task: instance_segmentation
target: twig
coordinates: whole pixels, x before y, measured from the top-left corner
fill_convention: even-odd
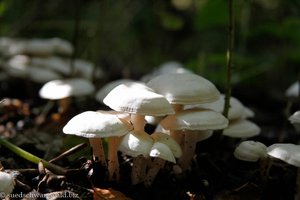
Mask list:
[[[85,143],[81,143],[62,153],[58,156],[54,158],[49,161],[51,163],[58,161],[64,158],[77,152],[86,147],[88,145]]]

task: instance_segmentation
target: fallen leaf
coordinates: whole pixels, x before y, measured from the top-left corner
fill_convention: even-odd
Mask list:
[[[94,192],[94,200],[105,200],[109,199],[118,200],[133,200],[122,193],[118,191],[114,190],[110,188],[106,189],[97,188],[93,188]]]

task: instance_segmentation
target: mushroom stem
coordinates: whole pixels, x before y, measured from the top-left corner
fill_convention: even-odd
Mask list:
[[[93,156],[93,160],[97,162],[100,162],[102,166],[107,166],[104,150],[102,140],[101,138],[89,138],[90,145],[92,149]]]
[[[195,131],[190,131],[186,130],[184,133],[184,140],[183,153],[181,157],[180,156],[179,165],[181,166],[182,170],[183,171],[187,170],[190,165],[195,153],[197,142],[204,140],[211,136],[212,132],[211,130]]]
[[[145,159],[143,155],[136,156],[138,157],[133,158],[133,162],[131,176],[132,184],[134,185],[140,183],[144,181],[145,173],[145,169],[144,171],[142,166],[144,166],[145,168],[146,162],[145,164]]]
[[[145,116],[143,115],[133,114],[132,113],[130,118],[132,125],[133,123],[134,130],[140,131],[144,131],[145,123]]]
[[[179,130],[170,130],[170,135],[182,148],[184,144],[184,135],[183,131]]]
[[[183,145],[184,137],[184,133],[183,135],[182,131],[171,130],[170,132],[170,136],[181,146]],[[182,104],[172,104],[173,109],[175,112],[176,113],[182,111],[184,107]]]
[[[186,132],[184,135],[184,139],[183,154],[179,160],[179,164],[181,167],[183,172],[184,171],[188,169],[188,167],[189,167],[194,155],[195,155],[196,143],[197,143],[195,134]]]
[[[109,137],[108,140],[108,164],[109,180],[113,181],[114,180],[118,181],[120,180],[119,165],[118,154],[117,154],[119,142],[120,142],[120,138],[118,137]]]
[[[60,99],[58,103],[59,105],[58,111],[60,114],[64,113],[68,111],[70,107],[72,99],[71,97],[65,97],[67,98]]]
[[[166,162],[164,159],[157,157],[155,157],[152,162],[150,168],[147,173],[145,178],[145,182],[144,183],[146,187],[150,187],[155,179],[155,178],[159,172],[161,168],[163,168]]]
[[[181,104],[172,104],[173,109],[175,112],[176,113],[182,110],[183,110],[184,106]]]

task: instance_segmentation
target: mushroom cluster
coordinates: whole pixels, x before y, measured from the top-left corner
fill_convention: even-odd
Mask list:
[[[71,57],[74,51],[74,48],[70,42],[59,38],[39,39],[32,39],[10,38],[4,37],[0,39],[0,54],[2,58],[1,65],[2,69],[9,77],[13,77],[30,80],[37,83],[44,83],[52,80],[59,79],[70,76],[90,79],[94,76],[101,77],[103,73],[100,68],[96,68],[91,62],[81,59],[76,58],[72,61]]]
[[[143,183],[147,186],[151,185],[159,171],[162,168],[167,164],[179,169],[179,173],[184,172],[190,168],[193,159],[195,155],[196,144],[200,141],[204,140],[212,136],[215,130],[225,130],[232,121],[242,121],[243,124],[247,123],[246,118],[254,116],[253,112],[234,97],[231,98],[231,105],[228,118],[224,117],[222,113],[224,104],[224,97],[212,82],[201,76],[188,71],[180,70],[165,72],[163,66],[160,71],[154,73],[156,76],[147,77],[147,82],[124,79],[116,80],[100,88],[96,95],[96,99],[107,107],[107,111],[90,111],[82,113],[70,120],[63,130],[64,133],[79,135],[89,138],[91,146],[93,149],[94,159],[100,160],[101,164],[106,166],[106,162],[111,163],[118,163],[117,151],[121,152],[132,159],[132,164],[131,179],[133,184]],[[96,151],[97,147],[101,147],[102,131],[112,134],[117,139],[109,140],[108,152],[115,152],[106,158],[102,152],[105,151],[102,147]],[[125,128],[122,134],[114,135],[114,131],[113,125],[104,120],[104,112],[108,115],[120,120]],[[117,169],[117,164],[112,167],[108,166],[110,180],[114,177],[120,178]],[[146,132],[145,126],[149,123],[154,124],[157,128],[151,132]],[[182,69],[180,65],[176,65],[171,62],[167,66],[166,70],[170,68]],[[104,124],[98,126],[96,122]],[[244,128],[244,132],[250,131]],[[92,142],[98,138],[96,143]],[[105,123],[105,131],[103,128]]]

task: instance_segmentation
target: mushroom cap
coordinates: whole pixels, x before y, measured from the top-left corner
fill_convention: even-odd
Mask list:
[[[11,76],[23,78],[27,77],[29,72],[28,67],[29,69],[30,60],[29,56],[23,55],[18,55],[11,57],[4,65],[4,70]]]
[[[52,38],[51,40],[53,47],[54,52],[59,54],[68,55],[72,55],[72,54],[74,50],[74,48],[70,42],[66,40],[59,38]]]
[[[39,83],[45,83],[50,81],[55,80],[62,78],[62,76],[58,73],[50,69],[45,68],[41,68],[34,66],[32,66],[28,68],[28,78],[33,81]]]
[[[289,120],[291,124],[300,124],[300,110],[299,110],[295,112],[287,119]]]
[[[230,137],[237,138],[245,138],[257,136],[260,132],[261,131],[260,127],[255,124],[254,122],[244,119],[239,119],[241,120],[234,121],[229,123],[228,127],[226,127],[223,131],[223,135]]]
[[[279,159],[291,165],[298,167],[300,167],[300,145],[297,145],[289,143],[276,143],[268,147],[267,148],[267,154],[272,157],[275,158]]]
[[[160,124],[164,129],[169,130],[215,130],[222,129],[228,126],[228,119],[224,117],[221,113],[211,110],[189,109],[185,110],[180,111],[173,115],[169,115],[163,119],[160,123]]]
[[[267,153],[267,147],[263,143],[251,140],[247,141],[244,141],[242,142],[235,148],[234,155],[237,159],[250,162],[255,162],[262,158],[266,157]]]
[[[245,119],[254,117],[255,116],[255,112],[251,109],[250,108],[245,106],[244,109],[244,110],[243,114],[241,118]]]
[[[162,159],[166,160],[173,163],[177,163],[176,162],[175,158],[170,148],[167,144],[157,141],[155,141],[149,153],[150,157],[158,157]]]
[[[3,52],[6,56],[10,56],[20,54],[25,54],[41,56],[48,56],[55,53],[67,55],[71,55],[73,51],[73,47],[72,46],[68,41],[58,38],[41,39],[41,38],[28,39],[12,38],[1,38],[0,45],[0,50],[2,54]],[[4,53],[3,47],[5,47],[6,51]]]
[[[101,103],[103,103],[103,99],[106,97],[109,92],[117,86],[124,83],[131,83],[135,82],[143,84],[141,83],[143,82],[139,82],[129,79],[117,79],[119,80],[115,80],[108,83],[101,87],[97,92],[95,96],[96,100]]]
[[[72,96],[82,96],[91,94],[95,89],[94,85],[89,81],[85,79],[77,78],[73,78],[71,79],[57,80],[53,80],[48,82],[43,85],[39,92],[39,94],[41,98],[54,100],[61,99]]]
[[[154,140],[155,142],[159,142],[164,144],[168,146],[172,152],[174,156],[174,157],[178,158],[181,157],[182,153],[182,150],[179,144],[169,135],[164,133],[159,132],[155,132],[150,135]]]
[[[119,119],[116,115],[110,113],[104,112],[86,111],[75,116],[70,120],[68,122],[63,128],[63,133],[75,135],[84,137],[89,138],[101,138],[115,136],[121,136],[126,134],[133,128],[130,124],[123,120]]]
[[[285,92],[285,95],[288,97],[298,97],[299,95],[299,82],[297,81],[295,82],[289,86]]]
[[[136,156],[142,155],[146,157],[148,157],[154,141],[153,141],[152,137],[144,132],[140,132],[135,130],[133,130],[131,131],[122,137],[118,150],[119,150],[125,154],[134,157],[138,157]]]
[[[15,183],[14,178],[9,174],[5,172],[0,171],[0,193],[3,194],[7,195],[11,194],[12,190],[13,191]],[[2,195],[1,197],[3,197]]]
[[[232,96],[230,98],[230,106],[228,114],[228,119],[230,120],[234,120],[239,118],[247,114],[248,114],[244,105],[236,98]],[[223,94],[221,94],[220,98],[216,101],[207,103],[191,105],[187,105],[186,104],[185,109],[192,108],[209,109],[222,113],[224,108],[225,100],[225,95]]]
[[[121,84],[116,87],[112,90],[107,95],[103,100],[104,103],[112,109],[117,111],[130,113],[133,114],[145,115],[160,116],[171,114],[175,113],[174,112],[173,108],[165,98],[165,97],[161,95],[156,93],[150,88],[143,84],[138,83],[134,82],[135,83],[127,83]]]
[[[164,95],[171,104],[194,104],[212,102],[218,100],[220,96],[220,92],[217,89],[213,83],[199,75],[186,73],[179,74],[167,74],[158,76],[154,78],[147,83],[148,86],[158,93]]]
[[[193,73],[193,72],[185,68],[182,63],[181,63],[177,61],[170,61],[163,63],[153,70],[151,73],[147,74],[141,78],[141,81],[146,82],[147,82],[152,79],[159,75],[165,74],[169,74],[186,73]]]
[[[47,68],[65,75],[69,75],[71,72],[71,68],[70,64],[66,62],[66,60],[60,57],[56,56],[48,56],[46,57],[32,57],[31,60],[31,64],[34,66],[38,66],[42,68]]]

